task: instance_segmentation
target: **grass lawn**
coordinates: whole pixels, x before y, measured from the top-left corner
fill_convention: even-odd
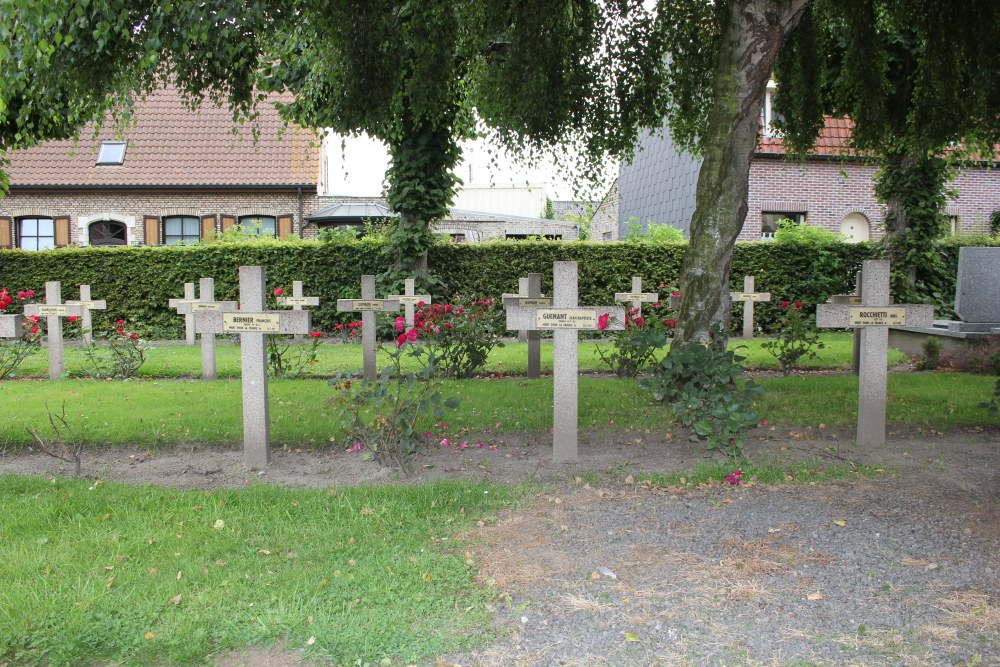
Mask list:
[[[0,447],[30,445],[29,427],[34,427],[44,436],[50,433],[45,406],[58,413],[65,404],[67,421],[82,434],[89,446],[136,444],[145,447],[194,442],[209,444],[237,443],[243,438],[239,381],[167,380],[126,381],[65,380],[57,383],[39,380],[0,383],[0,398],[6,407],[6,418],[0,422]],[[977,406],[993,393],[994,378],[958,373],[893,373],[889,378],[888,423],[931,427],[941,430],[972,426],[1000,427],[1000,419]],[[460,398],[460,408],[445,415],[452,430],[547,431],[552,423],[552,378],[531,380],[516,378],[447,381],[442,394]],[[851,427],[856,422],[857,378],[849,375],[779,377],[762,381],[766,391],[757,404],[758,411],[771,425],[795,427]],[[325,380],[275,380],[269,384],[272,443],[278,445],[323,446],[340,435],[334,413],[326,399],[334,393]],[[617,429],[667,430],[673,427],[668,407],[654,403],[635,380],[584,377],[580,379],[579,413],[581,429],[608,428],[611,420]]]
[[[147,378],[196,377],[201,373],[200,346],[154,343],[138,376]],[[320,346],[316,364],[307,368],[304,375],[315,377],[328,377],[340,372],[360,370],[362,353],[359,344],[328,344]],[[850,333],[823,333],[820,337],[826,348],[818,351],[819,359],[804,360],[801,365],[802,369],[825,368],[840,369],[850,367],[852,338]],[[513,342],[493,349],[484,372],[525,373],[527,365],[526,343]],[[739,347],[748,367],[773,369],[778,366],[774,358],[760,346],[767,339],[760,338],[750,341],[733,340],[731,347]],[[219,378],[238,378],[240,373],[239,345],[219,340],[217,347],[217,370]],[[583,341],[580,345],[579,366],[582,370],[609,370],[602,362],[597,350],[598,346],[610,349],[610,342]],[[90,369],[89,362],[80,348],[67,346],[65,357],[66,372],[71,377],[84,377]],[[46,377],[48,365],[48,351],[44,348],[23,363],[17,374],[24,377]],[[541,345],[541,365],[543,372],[552,372],[552,344],[549,340]],[[897,364],[905,360],[905,356],[895,350],[890,350],[890,364]],[[288,354],[293,358],[298,349],[293,346]],[[387,361],[380,358],[380,364]]]
[[[338,664],[375,663],[388,657],[394,665],[409,664],[436,654],[465,648],[491,637],[490,593],[475,582],[475,547],[447,539],[479,520],[490,522],[498,510],[516,500],[524,490],[475,484],[443,483],[422,486],[308,490],[258,486],[232,491],[184,491],[93,482],[0,477],[0,582],[0,664],[201,664],[210,656],[233,648],[277,643]]]

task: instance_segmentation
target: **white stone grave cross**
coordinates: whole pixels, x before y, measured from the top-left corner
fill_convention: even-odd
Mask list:
[[[578,330],[596,330],[601,319],[607,315],[607,330],[623,330],[625,310],[619,306],[578,307],[578,262],[554,262],[553,268],[554,280],[553,308],[541,308],[526,306],[512,306],[507,309],[507,329],[554,330],[554,367],[553,375],[554,397],[553,462],[572,462],[578,459]]]
[[[195,345],[195,337],[194,314],[189,308],[190,304],[196,301],[194,283],[184,283],[184,299],[178,299],[174,298],[168,300],[168,306],[175,309],[179,315],[185,315],[185,337],[187,345]]]
[[[308,333],[310,329],[310,311],[265,311],[265,272],[262,266],[241,266],[239,270],[240,297],[240,309],[234,312],[223,312],[219,310],[201,310],[194,313],[197,331],[204,333],[240,333],[244,439],[244,462],[247,467],[260,469],[266,467],[270,461],[268,387],[267,358],[265,340],[267,334],[285,334]]]
[[[512,306],[529,307],[552,307],[552,298],[542,296],[541,289],[541,273],[530,273],[525,277],[519,278],[519,294],[502,294],[502,305],[506,309]],[[540,378],[540,349],[541,335],[538,329],[529,329],[519,331],[519,339],[528,341],[528,355],[527,376],[530,380]]]
[[[409,329],[413,328],[414,324],[415,306],[420,302],[427,304],[432,303],[431,295],[427,294],[417,295],[414,293],[415,289],[415,283],[414,279],[404,279],[404,295],[388,295],[388,299],[397,301],[404,306],[404,317],[406,328]]]
[[[197,301],[191,303],[186,306],[192,313],[207,312],[223,312],[227,313],[236,312],[239,304],[235,301],[225,301],[219,302],[215,301],[215,287],[213,278],[199,278],[199,297]],[[202,359],[202,379],[212,380],[217,379],[216,348],[215,333],[200,332]],[[195,324],[197,330],[197,318]]]
[[[632,310],[638,309],[637,315],[641,315],[641,311],[642,303],[647,302],[655,303],[659,301],[659,295],[656,293],[642,293],[642,281],[641,277],[633,277],[631,287],[632,291],[629,293],[615,293],[615,302],[630,302]]]
[[[62,378],[65,371],[62,323],[61,318],[66,317],[82,317],[85,307],[61,303],[61,284],[57,281],[45,282],[45,304],[27,304],[24,308],[24,315],[46,317],[46,324],[47,344],[49,356],[49,371],[50,379],[57,380]]]
[[[860,305],[846,304],[819,304],[817,308],[817,326],[821,328],[861,328],[861,354],[859,380],[858,418],[856,440],[860,446],[877,446],[885,443],[888,337],[888,326],[931,326],[933,319],[933,305],[892,304],[889,289],[890,263],[886,260],[865,260],[863,264],[863,286]]]
[[[367,381],[374,381],[376,377],[376,312],[394,312],[399,310],[400,302],[395,299],[375,299],[375,275],[363,275],[361,282],[361,299],[337,299],[337,312],[362,312],[363,379]]]
[[[93,343],[91,310],[105,310],[107,307],[105,300],[92,300],[91,295],[90,285],[80,285],[80,300],[69,300],[65,302],[68,305],[79,305],[85,308],[81,317],[83,336],[83,342],[88,346]]]
[[[856,285],[854,294],[832,295],[829,302],[836,304],[846,304],[859,305],[861,302],[862,278],[862,274],[860,271],[856,273]],[[853,339],[852,362],[851,370],[854,375],[858,375],[860,366],[860,343],[861,329],[856,327],[853,331]]]
[[[319,297],[309,297],[303,296],[303,281],[293,281],[292,296],[288,297],[281,296],[277,297],[277,305],[280,306],[290,307],[294,310],[302,310],[302,306],[319,306]],[[302,334],[296,334],[294,337],[295,342],[300,342],[304,339]]]
[[[764,302],[768,302],[772,299],[770,293],[764,292],[755,292],[755,276],[745,276],[744,281],[744,292],[730,292],[731,300],[737,302],[741,301],[744,302],[743,324],[743,338],[749,339],[754,337],[754,316],[755,302],[759,301]]]

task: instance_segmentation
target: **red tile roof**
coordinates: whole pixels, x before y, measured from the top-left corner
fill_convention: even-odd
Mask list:
[[[233,186],[296,185],[313,186],[317,185],[319,142],[313,132],[291,125],[281,133],[283,124],[272,103],[260,103],[258,120],[241,126],[235,135],[231,113],[226,107],[215,107],[207,100],[194,112],[185,106],[177,89],[168,88],[151,94],[137,105],[135,124],[125,128],[122,135],[128,142],[123,165],[96,165],[99,141],[116,139],[112,123],[105,123],[96,140],[92,138],[93,126],[81,129],[79,143],[68,140],[53,141],[12,153],[9,171],[11,188],[53,186]],[[259,129],[259,140],[254,143],[252,134],[254,125]]]
[[[822,155],[845,156],[855,154],[848,146],[853,124],[849,119],[831,117],[827,116],[824,124],[809,155]],[[756,152],[760,154],[786,154],[782,138],[761,135],[759,141]]]

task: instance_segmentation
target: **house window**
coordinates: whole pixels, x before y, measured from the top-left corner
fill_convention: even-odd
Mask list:
[[[273,216],[263,216],[255,215],[253,216],[243,216],[239,218],[239,224],[240,228],[245,235],[265,235],[276,236],[276,218]]]
[[[466,235],[463,233],[453,233],[449,235],[451,236],[452,243],[466,243]]]
[[[55,247],[55,226],[52,218],[33,217],[18,219],[18,248],[35,251],[40,250],[51,249]]]
[[[612,232],[608,231],[602,233],[602,241],[611,241],[612,239]]]
[[[89,239],[89,244],[93,246],[118,246],[127,244],[127,229],[125,224],[117,221],[98,221],[91,224],[88,229]]]
[[[127,145],[126,142],[109,141],[101,142],[96,164],[99,165],[123,165]]]
[[[761,117],[762,134],[767,137],[781,137],[780,133],[773,125],[784,120],[782,115],[774,111],[773,104],[774,94],[776,90],[776,83],[772,80],[768,82]]]
[[[191,216],[169,216],[163,218],[164,232],[164,240],[167,245],[179,243],[198,243],[200,240],[200,233],[201,227],[199,218]]]
[[[786,212],[766,211],[761,213],[761,240],[773,240],[779,227],[779,222],[786,219],[800,223],[805,222],[806,212]]]

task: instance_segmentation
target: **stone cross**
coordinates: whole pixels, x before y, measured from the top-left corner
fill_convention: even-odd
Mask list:
[[[863,279],[860,304],[820,304],[817,308],[817,326],[821,328],[861,328],[861,351],[859,385],[858,418],[856,440],[859,446],[877,446],[885,443],[888,339],[888,326],[931,326],[933,319],[933,305],[892,304],[889,289],[890,263],[886,260],[865,260],[863,264]]]
[[[174,308],[178,314],[185,316],[185,337],[187,345],[195,345],[195,336],[194,313],[190,309],[190,304],[196,301],[194,283],[184,283],[184,299],[169,299],[168,304],[170,308]]]
[[[862,280],[862,272],[856,272],[856,285],[854,294],[834,295],[830,296],[830,302],[834,304],[844,304],[859,305],[861,302]],[[854,328],[853,333],[853,339],[852,362],[851,370],[854,375],[858,375],[860,367],[860,348],[861,328]]]
[[[81,317],[83,336],[83,342],[88,346],[93,344],[92,326],[91,310],[105,310],[107,306],[105,300],[92,300],[90,286],[88,285],[80,285],[79,289],[80,293],[80,299],[75,301],[71,300],[66,302],[67,305],[81,305],[84,309]]]
[[[415,288],[415,283],[414,279],[404,279],[404,295],[388,295],[388,299],[395,300],[404,306],[404,318],[407,329],[413,328],[414,322],[415,307],[417,303],[422,302],[426,304],[432,303],[431,295],[427,294],[419,295],[414,294]]]
[[[395,299],[375,299],[375,275],[363,275],[361,282],[361,299],[337,299],[337,312],[362,312],[363,380],[374,381],[377,373],[376,362],[376,312],[394,312],[399,310],[400,302]]]
[[[599,321],[607,315],[607,330],[623,330],[625,311],[621,306],[599,307],[578,307],[578,262],[555,262],[553,266],[554,282],[553,308],[510,306],[507,310],[507,329],[554,330],[554,370],[553,375],[554,397],[553,462],[572,462],[578,459],[578,330],[597,330]]]
[[[293,281],[292,293],[292,297],[277,297],[277,306],[289,306],[294,310],[302,310],[302,306],[319,306],[319,297],[309,297],[303,296],[303,281]],[[300,343],[303,339],[302,334],[296,334],[294,337],[295,342]]]
[[[502,294],[502,305],[506,309],[512,306],[531,307],[550,307],[552,303],[552,298],[543,297],[541,291],[541,273],[531,273],[524,277],[519,278],[519,294]],[[541,335],[539,330],[535,329],[519,331],[519,339],[526,340],[528,345],[528,354],[527,377],[532,380],[540,377],[540,349]]]
[[[57,281],[45,282],[45,304],[27,304],[24,308],[24,314],[33,316],[46,317],[47,342],[49,357],[49,371],[50,379],[57,380],[63,377],[65,369],[62,323],[61,318],[66,317],[81,317],[86,309],[82,306],[61,303],[61,284]]]
[[[239,333],[240,337],[244,438],[244,462],[247,467],[262,469],[270,463],[268,387],[267,358],[265,338],[267,334],[285,334],[306,333],[310,331],[310,311],[265,311],[265,272],[262,266],[241,266],[239,270],[240,297],[240,309],[234,312],[223,312],[219,310],[201,310],[195,312],[196,328],[200,333]]]
[[[754,316],[755,302],[759,301],[768,302],[772,299],[770,293],[762,292],[755,292],[755,276],[745,276],[744,281],[744,292],[730,292],[731,301],[744,302],[743,325],[743,338],[749,339],[754,337]]]
[[[659,295],[656,293],[642,293],[642,281],[641,277],[633,277],[631,287],[632,291],[629,293],[615,293],[615,302],[631,302],[631,309],[634,310],[638,309],[637,315],[641,315],[641,307],[643,302],[652,302],[654,303],[659,301]]]
[[[224,312],[229,313],[238,311],[238,303],[234,301],[215,302],[214,278],[200,278],[199,283],[199,296],[198,301],[190,303],[188,307],[192,313],[207,312]],[[200,332],[202,359],[202,379],[213,380],[217,378],[216,352],[215,333]]]

